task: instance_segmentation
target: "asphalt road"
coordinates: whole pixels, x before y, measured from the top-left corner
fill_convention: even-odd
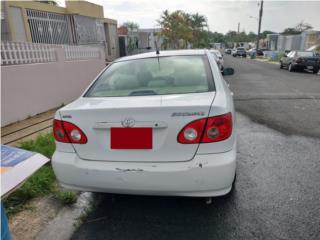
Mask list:
[[[253,120],[266,125],[288,135],[302,135],[314,137],[320,137],[320,75],[304,72],[294,72],[292,73],[287,70],[280,69],[278,64],[273,64],[247,59],[234,58],[230,56],[225,56],[225,66],[233,67],[235,70],[235,75],[224,78],[230,83],[231,89],[234,91],[236,110],[247,115]]]
[[[320,239],[320,161],[319,110],[320,76],[304,73],[291,73],[277,68],[279,66],[247,59],[234,59],[227,56],[225,65],[235,68],[237,74],[226,78],[235,94],[238,126],[238,148],[237,179],[233,193],[227,198],[216,198],[211,205],[206,205],[203,199],[192,198],[156,197],[96,194],[96,206],[71,239],[184,239],[309,239],[316,240]]]

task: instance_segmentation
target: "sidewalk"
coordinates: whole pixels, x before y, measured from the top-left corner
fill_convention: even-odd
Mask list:
[[[53,109],[46,112],[42,113],[21,121],[6,126],[1,128],[1,143],[6,144],[12,146],[17,146],[19,142],[34,139],[40,134],[48,133],[48,132],[52,131],[52,121],[54,114],[57,109]]]

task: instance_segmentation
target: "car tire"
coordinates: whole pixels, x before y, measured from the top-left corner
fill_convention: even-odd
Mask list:
[[[280,64],[280,69],[283,69],[283,65],[281,61]]]
[[[319,68],[314,68],[313,70],[313,74],[317,74],[319,72]]]
[[[288,67],[289,72],[294,72],[294,69],[291,63],[290,63]]]

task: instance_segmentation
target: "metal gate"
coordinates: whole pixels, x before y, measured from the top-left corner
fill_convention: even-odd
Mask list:
[[[30,29],[32,40],[32,42],[38,43],[61,44],[70,44],[71,40],[70,33],[71,35],[70,28],[68,22],[68,16],[66,15],[48,12],[35,10],[27,9],[27,13]]]

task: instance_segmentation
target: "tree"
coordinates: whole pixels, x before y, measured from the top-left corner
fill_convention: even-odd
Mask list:
[[[171,13],[167,10],[165,10],[158,21],[162,28],[161,34],[165,37],[166,41],[165,40],[166,45],[165,48],[172,48],[177,49],[182,48],[186,48],[188,43],[192,40],[192,31],[190,25],[189,27],[190,21],[190,15],[180,10],[175,11]]]
[[[125,22],[120,26],[123,27],[127,27],[130,32],[132,32],[139,29],[139,25],[137,23],[129,21]]]
[[[165,10],[158,21],[162,28],[161,34],[164,38],[164,43],[163,41],[164,48],[172,48],[176,49],[188,47],[188,44],[192,44],[193,47],[205,47],[209,45],[208,34],[205,29],[207,26],[206,18],[198,13],[194,14],[190,14],[180,10],[175,11],[171,13],[167,10]]]
[[[302,33],[301,32],[296,30],[295,28],[287,28],[281,33],[284,35],[294,35]]]
[[[298,23],[295,27],[296,30],[301,32],[312,29],[314,28],[308,23],[305,23],[302,19],[302,21]]]
[[[192,42],[194,48],[199,48],[208,46],[209,42],[208,36],[208,32],[203,29],[207,27],[207,20],[204,16],[197,13],[195,14],[189,15],[185,15],[189,17],[188,18],[189,24],[192,30],[192,38],[191,42]]]
[[[247,36],[248,43],[249,42],[254,42],[257,38],[257,34],[256,34],[253,32],[249,32]]]
[[[260,35],[260,39],[264,39],[268,37],[266,36],[269,34],[274,34],[275,32],[267,30],[263,31]]]
[[[225,37],[222,33],[214,32],[209,31],[208,34],[208,35],[210,42],[221,43],[222,43],[226,42]]]
[[[314,28],[310,25],[311,24],[306,23],[303,21],[301,21],[301,22],[297,24],[294,28],[286,28],[282,33],[282,34],[287,35],[293,35],[302,33],[304,31],[309,30]]]

